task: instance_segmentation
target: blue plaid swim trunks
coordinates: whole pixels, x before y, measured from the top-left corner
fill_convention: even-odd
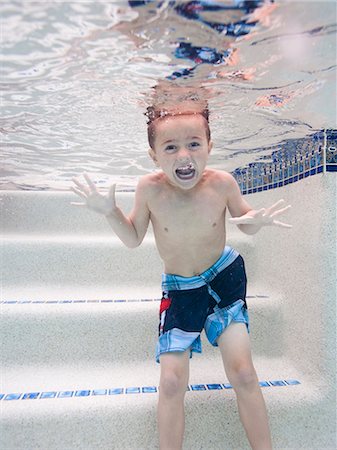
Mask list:
[[[183,352],[190,348],[190,358],[193,352],[202,353],[200,334],[204,328],[208,340],[214,347],[218,346],[217,339],[232,321],[245,323],[249,334],[249,320],[246,301],[246,286],[247,282],[244,261],[240,254],[231,247],[226,246],[222,255],[211,267],[199,275],[191,277],[184,277],[172,274],[162,274],[162,285],[163,293],[160,306],[159,338],[156,349],[156,361],[160,363],[160,355],[169,352]]]

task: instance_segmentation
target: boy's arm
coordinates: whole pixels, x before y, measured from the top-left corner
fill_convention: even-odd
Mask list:
[[[95,185],[90,178],[87,173],[83,173],[88,185],[84,185],[74,178],[73,180],[77,186],[70,188],[83,199],[85,203],[70,203],[76,206],[85,206],[92,210],[105,216],[113,230],[125,245],[132,248],[137,246],[142,242],[148,227],[150,214],[147,206],[146,195],[146,181],[142,178],[137,187],[135,197],[135,204],[133,209],[129,216],[125,216],[121,209],[116,205],[115,198],[115,183],[110,187],[108,195],[104,195],[100,193]]]
[[[282,227],[291,228],[291,225],[275,220],[275,217],[283,213],[291,207],[290,205],[281,208],[279,207],[284,206],[284,200],[280,200],[270,207],[268,208],[262,208],[258,210],[253,210],[243,197],[240,191],[240,189],[234,177],[228,174],[229,176],[228,202],[227,204],[229,211],[232,216],[229,220],[232,223],[236,224],[241,231],[247,234],[254,234],[259,231],[262,226],[273,225]]]
[[[124,244],[128,247],[133,248],[139,246],[143,240],[149,224],[150,214],[147,204],[147,196],[146,194],[147,184],[144,177],[139,182],[136,189],[134,206],[130,214],[126,217],[122,211],[115,204],[115,207],[110,214],[106,215],[107,220],[114,231]]]

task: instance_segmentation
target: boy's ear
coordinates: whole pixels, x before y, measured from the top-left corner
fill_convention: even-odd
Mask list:
[[[210,153],[213,147],[213,142],[211,141],[209,141],[208,148],[208,153]]]
[[[159,163],[158,163],[155,151],[151,148],[148,151],[148,153],[150,157],[153,161],[157,167],[159,167]]]

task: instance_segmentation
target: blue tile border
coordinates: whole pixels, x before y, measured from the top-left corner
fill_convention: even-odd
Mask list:
[[[32,393],[27,393],[23,394],[22,399],[23,400],[31,400],[38,399],[38,398],[40,394],[39,392],[36,392]]]
[[[13,305],[34,304],[51,304],[49,305],[58,304],[89,304],[93,303],[98,304],[119,303],[152,302],[159,302],[161,298],[155,298],[153,299],[122,299],[100,300],[99,299],[93,300],[89,299],[75,300],[70,300],[72,299],[66,300],[6,300],[0,301],[0,304]]]
[[[57,394],[57,392],[43,392],[42,394],[41,392],[40,399],[45,399],[56,398]]]
[[[196,384],[198,385],[189,385],[191,390],[194,391],[202,391],[207,390],[206,386],[201,384]]]
[[[254,149],[245,152],[258,154],[263,150],[264,156],[257,156],[256,161],[242,167],[235,169],[232,173],[239,185],[243,195],[259,192],[284,186],[298,181],[309,176],[312,176],[326,171],[331,172],[337,172],[337,130],[333,129],[327,129],[316,132],[305,138],[285,140],[271,147]],[[231,155],[230,158],[236,157],[237,153]],[[269,150],[269,154],[265,154]]]
[[[65,304],[63,305],[72,304],[87,304],[94,303],[98,304],[117,303],[141,303],[148,302],[146,303],[154,302],[158,302],[162,299],[156,298],[151,299],[147,298],[148,299],[128,299],[94,300],[70,300],[72,299],[66,300],[34,300],[36,301],[30,300],[6,300],[0,301],[0,304],[10,305],[37,304],[51,304],[49,305],[58,304]],[[269,298],[269,295],[260,295],[247,295],[246,297],[247,299],[258,298]]]
[[[283,380],[289,385],[296,385],[301,383],[299,381],[294,379],[289,379],[291,380]]]
[[[125,387],[106,389],[60,391],[32,392],[24,393],[16,393],[0,394],[0,401],[34,400],[41,399],[58,399],[100,396],[129,395],[134,394],[149,394],[158,392],[159,388],[155,386],[133,386],[131,387]],[[209,384],[192,384],[187,386],[187,391],[194,391],[192,392],[224,390],[232,389],[231,385],[227,383],[213,383]],[[261,387],[287,387],[301,384],[301,382],[295,379],[283,380],[262,381],[258,382]]]
[[[106,395],[107,395],[108,391],[107,389],[96,389],[98,390],[93,390],[92,393],[93,396]]]
[[[288,385],[284,382],[286,381],[280,380],[273,380],[275,381],[270,381],[270,384],[273,386],[285,386]]]
[[[57,393],[57,398],[68,398],[73,397],[74,391],[62,391]]]
[[[20,393],[13,393],[11,394],[0,394],[3,396],[3,400],[8,401],[17,400],[21,399],[22,395],[22,393],[18,394]]]
[[[337,129],[322,129],[302,138],[285,140],[275,145],[247,150],[239,150],[231,153],[228,157],[224,156],[223,160],[236,158],[240,153],[249,154],[247,153],[256,154],[256,160],[245,166],[239,167],[230,173],[236,178],[243,195],[260,192],[271,189],[275,189],[299,181],[304,178],[326,172],[337,172]],[[118,192],[135,192],[135,188],[121,188]],[[264,156],[259,156],[262,151]]]
[[[142,393],[156,393],[158,388],[154,386],[145,386],[147,387],[142,387]]]
[[[124,393],[124,388],[112,388],[114,389],[109,389],[108,394],[109,395],[119,395]]]
[[[208,384],[206,385],[208,390],[219,390],[223,389],[222,385],[220,384]]]
[[[139,387],[129,387],[125,389],[125,394],[137,394],[141,393],[141,388]]]
[[[91,395],[91,391],[89,390],[79,390],[81,391],[76,391],[75,393],[75,397],[86,397]]]

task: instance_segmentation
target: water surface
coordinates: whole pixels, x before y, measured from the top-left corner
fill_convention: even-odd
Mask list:
[[[151,100],[154,86],[161,82],[181,88],[195,89],[208,100],[214,149],[209,163],[211,167],[232,171],[271,153],[271,149],[286,140],[303,138],[325,128],[336,128],[336,5],[334,1],[276,2],[272,10],[260,16],[248,34],[236,37],[222,34],[199,20],[190,19],[178,14],[174,6],[188,2],[159,2],[131,8],[126,1],[112,2],[24,2],[13,1],[1,3],[3,52],[1,84],[2,92],[1,128],[2,136],[1,189],[64,190],[72,184],[71,178],[87,171],[104,186],[117,181],[119,189],[133,189],[139,177],[156,169],[147,154],[146,119],[144,113]],[[230,48],[236,56],[231,63],[199,64],[190,76],[169,80],[173,73],[193,68],[196,62],[174,56],[179,42],[188,42],[195,46],[212,48],[224,52]],[[242,11],[203,12],[203,22],[231,23],[245,18]],[[231,1],[218,3],[234,5]]]

